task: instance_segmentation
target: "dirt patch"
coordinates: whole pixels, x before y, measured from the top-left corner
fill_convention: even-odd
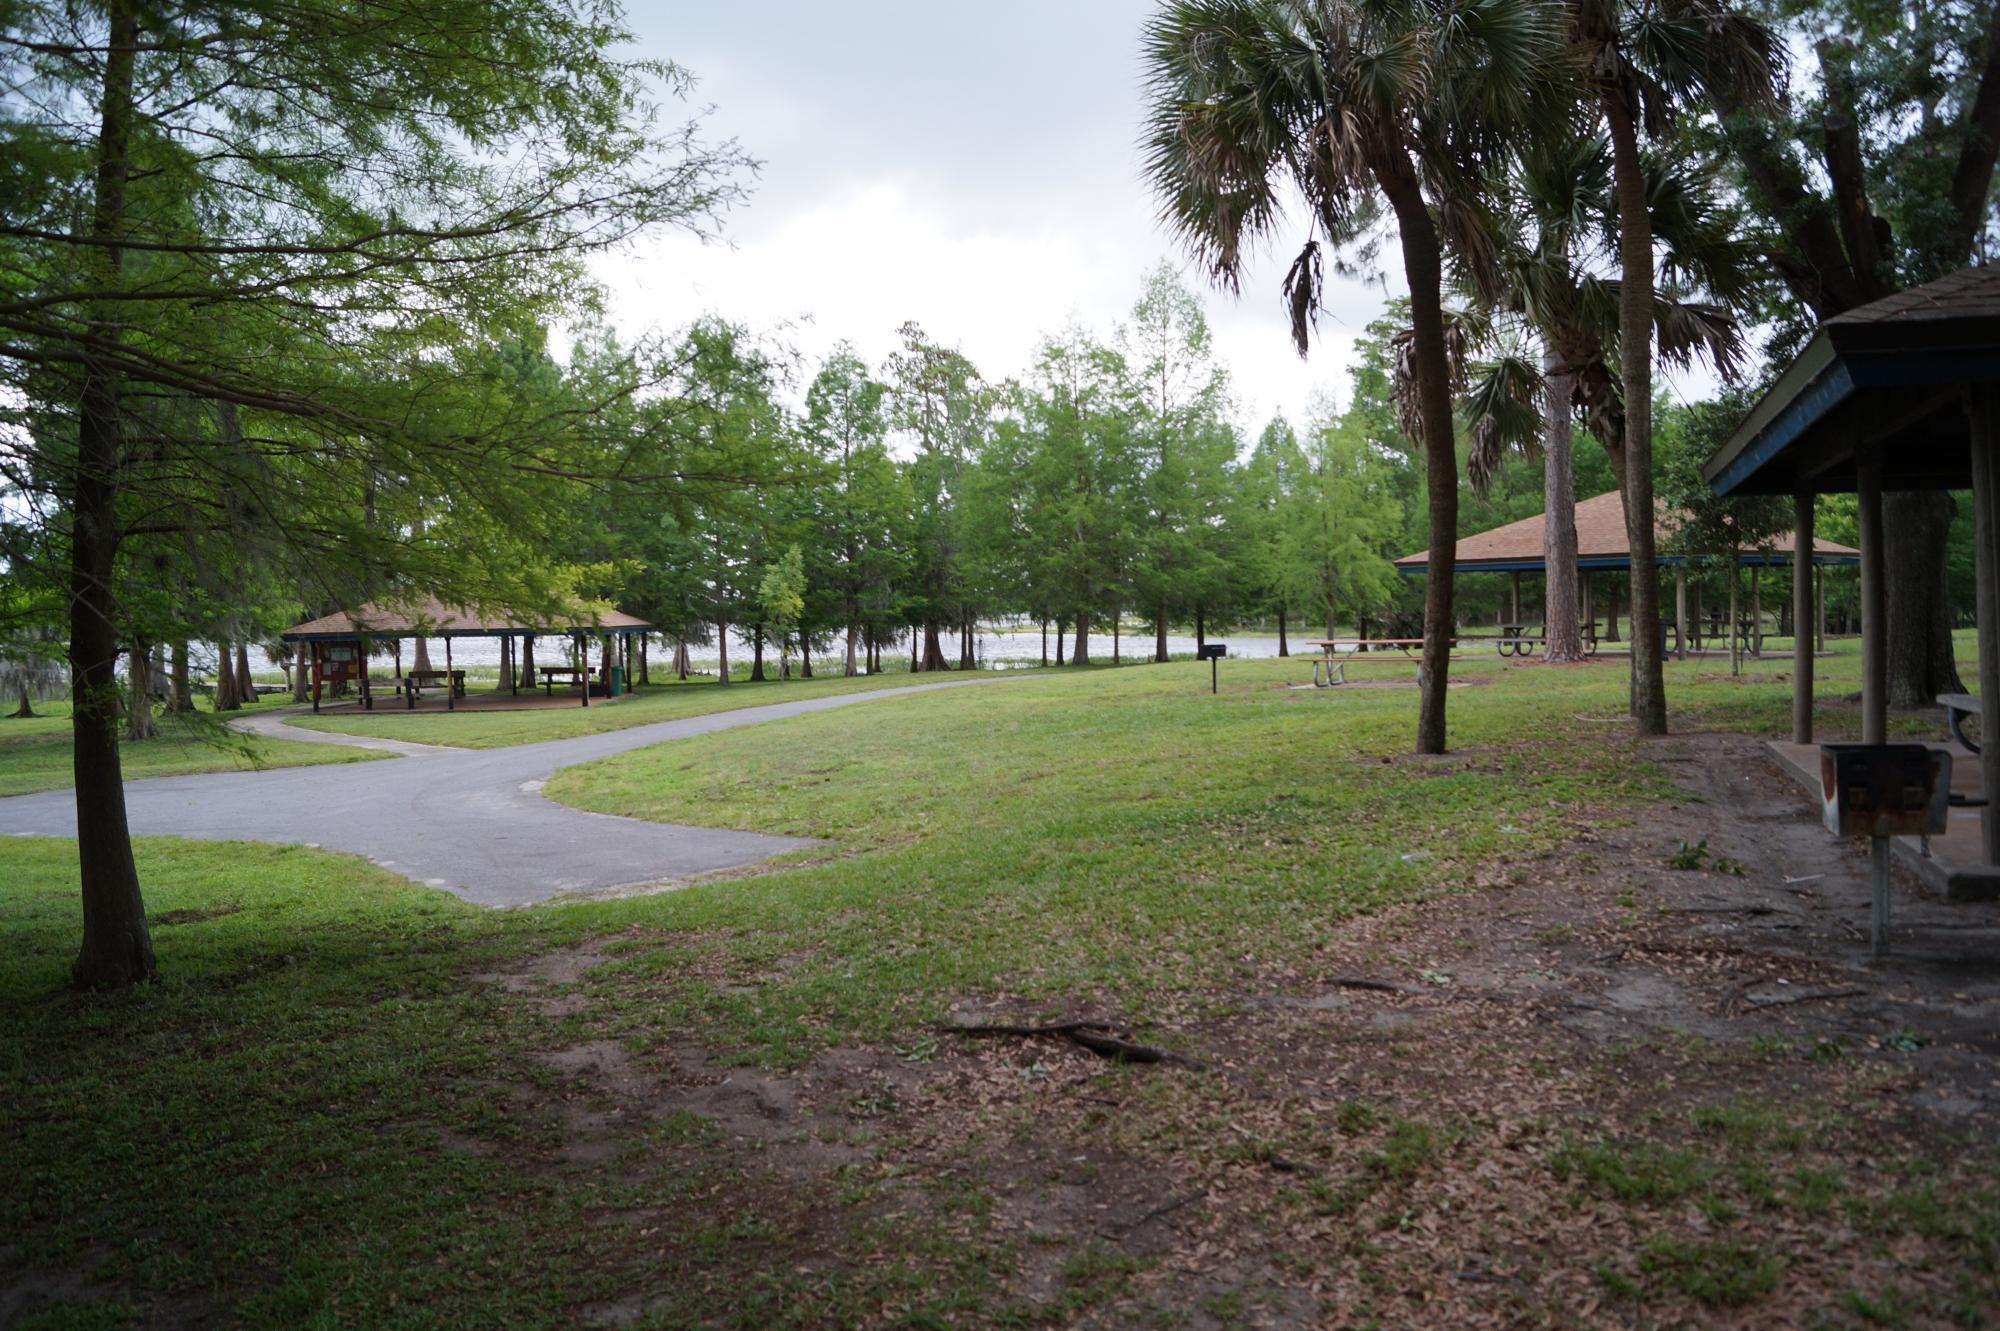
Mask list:
[[[1201,1059],[1204,1068],[1120,1065],[1056,1040],[931,1037],[902,1054],[887,1049],[829,1049],[789,1072],[744,1067],[701,1045],[588,1041],[539,1053],[523,1105],[552,1123],[546,1166],[564,1176],[602,1179],[646,1203],[626,1231],[736,1236],[631,1266],[624,1292],[576,1311],[601,1326],[686,1315],[673,1275],[721,1287],[778,1269],[810,1282],[861,1281],[901,1262],[911,1281],[841,1315],[860,1325],[893,1325],[930,1296],[966,1287],[955,1324],[1258,1326],[1802,1326],[1975,1324],[2000,1304],[2000,1189],[1989,1147],[2000,1121],[2000,910],[1949,906],[1899,879],[1894,956],[1869,960],[1866,855],[1825,836],[1811,808],[1752,740],[1697,735],[1650,748],[1683,792],[1632,817],[1576,818],[1558,849],[1506,867],[1508,883],[1359,918],[1307,966],[1249,976],[1234,992],[1163,996],[1141,1021],[1094,998],[1025,1008],[999,995],[965,995],[954,1020],[1102,1020]],[[490,982],[557,1004],[617,943],[593,939]],[[708,976],[739,996],[801,959],[777,957],[758,974]],[[1488,754],[1425,759],[1445,771],[1492,765]],[[689,1173],[720,1182],[663,1199]]]

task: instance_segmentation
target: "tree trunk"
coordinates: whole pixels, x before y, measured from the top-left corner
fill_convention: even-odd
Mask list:
[[[1624,410],[1622,450],[1626,473],[1623,497],[1633,575],[1631,616],[1636,629],[1632,638],[1632,713],[1640,735],[1666,734],[1667,718],[1658,622],[1654,488],[1651,428],[1654,276],[1651,219],[1633,109],[1627,99],[1633,95],[1629,79],[1606,90],[1603,100],[1612,146],[1619,219],[1620,297],[1620,365]]]
[[[923,669],[928,672],[943,671],[949,668],[942,650],[938,627],[936,621],[932,620],[924,623],[922,644],[923,656]]]
[[[1446,710],[1454,615],[1458,497],[1457,459],[1442,306],[1442,254],[1435,223],[1407,153],[1398,144],[1380,145],[1370,162],[1396,217],[1410,298],[1417,404],[1426,472],[1429,566],[1426,580],[1423,660],[1420,672],[1420,705],[1415,749],[1421,753],[1443,753],[1447,746]]]
[[[1285,607],[1281,606],[1277,609],[1277,625],[1279,641],[1278,657],[1283,658],[1289,657],[1289,653],[1287,633],[1287,619]]]
[[[1195,634],[1198,648],[1205,647],[1206,643],[1205,630],[1205,620],[1203,607],[1198,602],[1195,611]]]
[[[1065,624],[1059,617],[1056,621],[1056,644],[1055,665],[1059,667],[1065,664],[1064,642]]]
[[[151,977],[155,966],[126,815],[117,727],[115,563],[120,536],[117,523],[118,474],[122,448],[118,376],[99,356],[85,355],[77,424],[77,458],[70,540],[70,660],[73,682],[73,762],[84,935],[71,975],[78,988],[123,987]],[[121,266],[137,23],[132,0],[110,0],[92,233],[102,243],[97,258],[105,282],[117,283]],[[98,336],[114,341],[119,337],[115,319],[99,319]]]
[[[717,626],[719,655],[718,682],[725,685],[730,683],[728,659],[728,627],[726,623],[718,622]]]
[[[1049,666],[1048,648],[1048,620],[1044,618],[1040,621],[1041,627],[1041,645],[1040,664],[1044,669]]]
[[[760,624],[753,627],[752,636],[753,658],[753,666],[750,678],[750,682],[766,682],[764,666],[765,648],[765,632],[763,626]]]
[[[1088,636],[1089,622],[1087,610],[1079,609],[1077,613],[1075,632],[1072,648],[1072,665],[1083,666],[1089,664],[1088,645]]]
[[[217,641],[217,655],[214,709],[218,712],[240,710],[242,697],[236,677],[231,646],[228,640],[221,639]]]
[[[514,639],[510,636],[501,636],[500,641],[500,658],[497,687],[497,692],[512,693],[514,686]]]
[[[859,636],[858,608],[853,598],[849,598],[846,607],[846,621],[843,675],[853,677],[861,673],[857,661],[857,640]]]
[[[1168,642],[1168,610],[1166,602],[1162,599],[1155,618],[1155,661],[1160,664],[1169,660]]]
[[[18,685],[19,703],[15,711],[10,714],[12,719],[33,719],[36,715],[32,709],[29,687],[25,677],[22,677]]]
[[[1546,386],[1544,401],[1544,561],[1545,565],[1544,656],[1550,662],[1575,662],[1583,659],[1577,577],[1577,547],[1571,407],[1574,377],[1556,373],[1562,360],[1553,350],[1545,351],[1543,361]]]
[[[128,658],[128,697],[125,732],[125,740],[137,742],[155,738],[158,733],[154,717],[152,690],[152,665],[149,645],[140,640],[133,645]]]
[[[247,650],[247,639],[238,639],[236,646],[236,660],[239,695],[243,702],[253,704],[257,702],[259,697],[249,665]],[[361,651],[358,667],[365,675],[366,667],[365,646]]]
[[[638,658],[638,678],[641,685],[650,685],[650,633],[643,633],[638,636],[637,648]]]
[[[193,711],[189,662],[189,646],[185,639],[175,641],[171,649],[170,684],[167,711],[174,714],[183,714]]]
[[[801,677],[807,679],[813,678],[810,636],[802,632],[799,638],[799,643],[801,658]]]
[[[521,661],[519,674],[522,686],[532,689],[535,685],[534,644],[534,637],[530,635],[523,638]]]
[[[960,668],[964,670],[974,669],[976,664],[975,641],[975,628],[973,616],[969,613],[963,619],[961,630]]]
[[[1895,708],[1930,708],[1939,694],[1966,691],[1957,671],[1945,572],[1953,502],[1944,491],[1890,492],[1883,497],[1888,613],[1888,703]]]
[[[415,646],[413,656],[413,670],[421,672],[433,669],[426,638],[420,636],[415,639]]]

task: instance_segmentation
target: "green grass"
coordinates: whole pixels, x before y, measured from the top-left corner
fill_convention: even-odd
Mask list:
[[[571,706],[502,712],[410,711],[379,700],[375,712],[342,712],[295,718],[292,725],[326,732],[482,749],[573,737],[697,715],[815,697],[931,683],[958,677],[896,674],[850,678],[831,673],[810,679],[750,683],[739,679],[726,686],[706,678],[641,686],[625,699],[583,707],[571,692]]]
[[[274,740],[222,730],[215,717],[205,715],[193,721],[166,715],[159,718],[160,735],[151,740],[121,744],[121,765],[127,779],[273,767],[361,761],[385,756],[363,750],[305,741]],[[0,719],[0,797],[73,785],[71,722],[67,703],[37,703],[38,717]]]
[[[998,1305],[1018,1234],[996,1235],[977,1206],[883,1210],[867,1174],[817,1185],[736,1172],[706,1122],[687,1114],[663,1119],[610,1168],[567,1172],[547,1164],[570,1093],[530,1052],[600,1038],[645,1051],[698,1039],[741,1062],[793,1063],[823,1046],[877,1037],[912,1047],[960,994],[1100,1005],[1135,1023],[1176,1020],[1339,937],[1345,920],[1389,902],[1457,890],[1556,843],[1576,812],[1636,807],[1668,788],[1626,733],[1622,662],[1545,672],[1473,660],[1460,673],[1482,682],[1452,694],[1454,755],[1409,759],[1417,696],[1407,688],[1294,692],[1298,663],[1225,661],[1218,698],[1199,664],[1053,673],[873,703],[635,752],[560,774],[550,791],[589,808],[822,836],[830,843],[770,872],[642,897],[490,913],[337,854],[261,844],[143,841],[138,845],[162,979],[125,996],[74,996],[63,986],[80,924],[72,842],[0,837],[0,1215],[5,1271],[78,1271],[93,1280],[39,1317],[43,1327],[121,1327],[186,1320],[248,1326],[572,1326],[582,1305],[640,1286],[667,1290],[646,1325],[824,1326],[868,1322],[957,1326]],[[1914,1189],[1866,1209],[1834,1176],[1799,1170],[1771,1178],[1767,1191],[1816,1214],[1844,1205],[1865,1228],[1938,1234],[1991,1270],[1997,1214]],[[1333,1115],[1336,1131],[1370,1135],[1359,1178],[1385,1195],[1418,1186],[1458,1151],[1456,1129],[1356,1104]],[[1778,1278],[1761,1257],[1718,1240],[1712,1250],[1658,1243],[1640,1251],[1634,1283],[1726,1308]],[[1741,683],[1673,666],[1676,724],[1776,730],[1788,715],[1782,662],[1763,662]],[[620,930],[610,962],[581,979],[582,1012],[558,1017],[476,978],[550,946]],[[1646,1161],[1635,1142],[1570,1162],[1579,1199],[1628,1187],[1639,1206],[1684,1206],[1721,1177],[1716,1166]],[[1078,1242],[1029,1320],[1108,1311],[1148,1276],[1127,1254]],[[531,715],[623,724],[882,681],[666,689],[619,707]],[[1731,1100],[1680,1124],[1720,1148],[1747,1151],[1789,1141],[1790,1123]],[[1851,690],[1852,658],[1824,662],[1826,698]],[[1408,679],[1410,665],[1358,662],[1350,678]],[[803,1256],[824,1249],[860,1258],[808,1269]],[[451,1149],[455,1137],[490,1143],[488,1155]]]

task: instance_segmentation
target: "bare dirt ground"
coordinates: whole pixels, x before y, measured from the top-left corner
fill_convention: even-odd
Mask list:
[[[588,1326],[740,1322],[766,1298],[772,1321],[898,1325],[922,1307],[929,1324],[1231,1327],[1980,1326],[2000,1318],[2000,907],[1946,907],[1900,879],[1893,958],[1868,960],[1866,853],[1825,835],[1813,809],[1752,740],[1712,734],[1663,740],[1653,755],[1684,787],[1682,800],[1580,825],[1557,853],[1492,866],[1494,885],[1357,919],[1313,965],[1275,973],[1246,956],[1239,984],[1142,1013],[1018,1011],[996,995],[965,995],[964,1019],[1096,1018],[1201,1064],[1117,1065],[1058,1038],[971,1039],[944,1029],[904,1049],[834,1049],[787,1073],[730,1066],[728,1051],[594,1041],[546,1050],[513,1095],[547,1122],[532,1167],[596,1178],[630,1202],[615,1219],[634,1242],[609,1260],[620,1295],[575,1310]],[[532,971],[485,978],[560,1019],[585,1010],[592,975],[627,939],[540,958]]]

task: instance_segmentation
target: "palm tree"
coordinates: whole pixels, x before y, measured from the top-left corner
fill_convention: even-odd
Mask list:
[[[1506,203],[1492,215],[1510,221],[1492,237],[1503,287],[1484,342],[1498,353],[1471,366],[1461,410],[1470,425],[1469,472],[1477,488],[1487,485],[1509,447],[1531,455],[1539,444],[1544,454],[1549,578],[1548,659],[1575,659],[1581,655],[1576,628],[1574,497],[1568,451],[1571,425],[1578,415],[1605,449],[1622,492],[1628,485],[1626,396],[1616,361],[1623,282],[1599,275],[1615,248],[1619,230],[1609,143],[1600,135],[1581,133],[1543,138],[1525,148],[1501,185]],[[1652,337],[1665,361],[1683,369],[1699,357],[1733,379],[1742,347],[1741,327],[1727,309],[1744,301],[1761,277],[1737,214],[1717,190],[1704,161],[1646,155],[1643,160],[1650,229],[1660,250],[1661,275],[1652,306]]]
[[[1541,103],[1556,90],[1566,11],[1561,0],[1169,0],[1146,27],[1144,53],[1151,105],[1145,165],[1166,222],[1218,284],[1236,292],[1251,248],[1278,231],[1290,191],[1306,204],[1306,238],[1283,283],[1295,346],[1306,355],[1323,285],[1322,249],[1367,251],[1387,209],[1398,235],[1411,303],[1415,422],[1425,456],[1430,556],[1417,750],[1443,752],[1457,516],[1457,477],[1443,293],[1446,244],[1461,256],[1477,253],[1476,188],[1505,146],[1500,130],[1550,113]]]
[[[1632,712],[1641,735],[1665,734],[1666,717],[1655,576],[1651,415],[1655,258],[1640,134],[1658,138],[1670,131],[1677,108],[1695,102],[1710,84],[1726,83],[1746,101],[1768,100],[1778,73],[1778,47],[1767,28],[1729,9],[1725,0],[1575,0],[1574,31],[1579,53],[1589,73],[1609,135],[1618,221],[1619,299],[1619,365],[1624,397],[1624,471],[1621,488],[1633,564],[1648,574],[1633,578],[1631,612],[1634,625]]]

